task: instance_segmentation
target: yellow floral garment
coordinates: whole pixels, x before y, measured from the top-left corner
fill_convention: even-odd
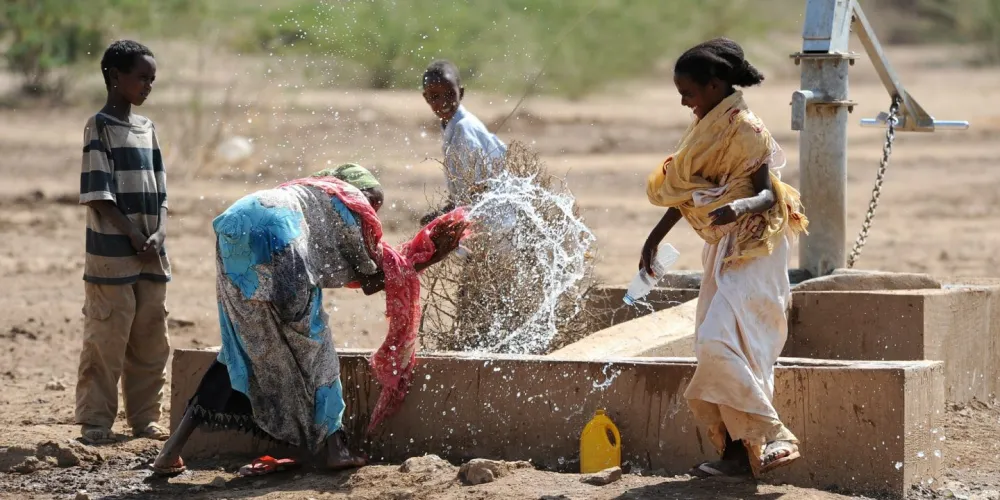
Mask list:
[[[685,133],[676,152],[670,156],[648,177],[647,196],[651,203],[658,206],[678,208],[695,231],[709,244],[717,244],[727,233],[736,232],[730,250],[724,262],[729,265],[757,257],[770,255],[777,241],[788,228],[794,236],[806,231],[808,221],[803,214],[798,191],[781,181],[775,170],[783,165],[774,165],[772,159],[780,155],[780,148],[760,119],[748,109],[741,92],[737,91],[725,99],[703,118],[694,122]],[[755,195],[750,176],[764,164],[768,164],[776,202],[766,213],[746,214],[733,223],[725,226],[713,226],[709,213],[733,201]],[[708,203],[696,204],[694,194],[714,190],[723,192]]]

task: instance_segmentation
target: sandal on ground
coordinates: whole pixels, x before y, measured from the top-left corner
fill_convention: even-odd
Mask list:
[[[798,446],[794,443],[787,441],[774,441],[767,444],[761,456],[761,465],[759,471],[760,474],[764,474],[779,468],[789,465],[800,457]]]
[[[85,424],[81,426],[81,433],[82,439],[85,443],[93,445],[107,444],[115,442],[115,436],[110,428],[96,425]]]
[[[158,467],[154,465],[151,468],[155,476],[165,477],[176,476],[186,471],[186,467],[182,459],[178,458],[177,462],[171,466],[165,467]]]
[[[137,438],[142,438],[151,439],[159,441],[166,441],[170,436],[170,431],[154,422],[143,427],[133,428],[133,436]]]
[[[730,477],[749,476],[751,473],[749,467],[734,460],[716,460],[718,461],[703,462],[689,471],[689,475],[699,478],[724,477]]]
[[[262,456],[252,461],[251,464],[245,465],[239,471],[240,476],[258,476],[278,472],[288,471],[300,467],[299,463],[293,459],[276,459],[270,456]]]

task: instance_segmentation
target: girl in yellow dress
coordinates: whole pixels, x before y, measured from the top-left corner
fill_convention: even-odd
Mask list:
[[[679,146],[648,178],[647,195],[651,203],[668,209],[643,246],[640,265],[650,272],[659,243],[682,216],[705,241],[702,259],[705,268],[697,309],[696,346],[697,368],[684,396],[721,456],[721,460],[700,464],[691,473],[700,476],[737,475],[751,472],[756,476],[790,463],[799,457],[798,440],[782,423],[772,403],[774,387],[774,366],[787,338],[787,313],[791,299],[788,275],[789,241],[807,228],[797,191],[780,180],[777,170],[784,165],[783,153],[760,119],[749,110],[738,88],[760,84],[765,77],[745,59],[743,49],[734,41],[719,38],[695,46],[678,58],[673,77],[683,105],[693,110],[696,118],[684,134]]]

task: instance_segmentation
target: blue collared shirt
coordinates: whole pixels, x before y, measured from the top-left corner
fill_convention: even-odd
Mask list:
[[[471,178],[478,184],[486,181],[497,173],[491,171],[482,159],[487,158],[491,160],[500,158],[506,153],[507,147],[495,134],[491,133],[477,117],[460,105],[456,112],[443,131],[443,152],[449,195],[452,200],[457,202],[466,201],[471,186],[466,185],[466,181]]]

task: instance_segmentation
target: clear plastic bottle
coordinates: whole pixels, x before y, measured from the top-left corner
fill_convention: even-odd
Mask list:
[[[670,243],[663,243],[658,248],[652,267],[655,276],[649,276],[644,269],[640,269],[636,276],[632,280],[623,298],[624,303],[630,306],[647,295],[665,273],[679,258],[679,253]]]

